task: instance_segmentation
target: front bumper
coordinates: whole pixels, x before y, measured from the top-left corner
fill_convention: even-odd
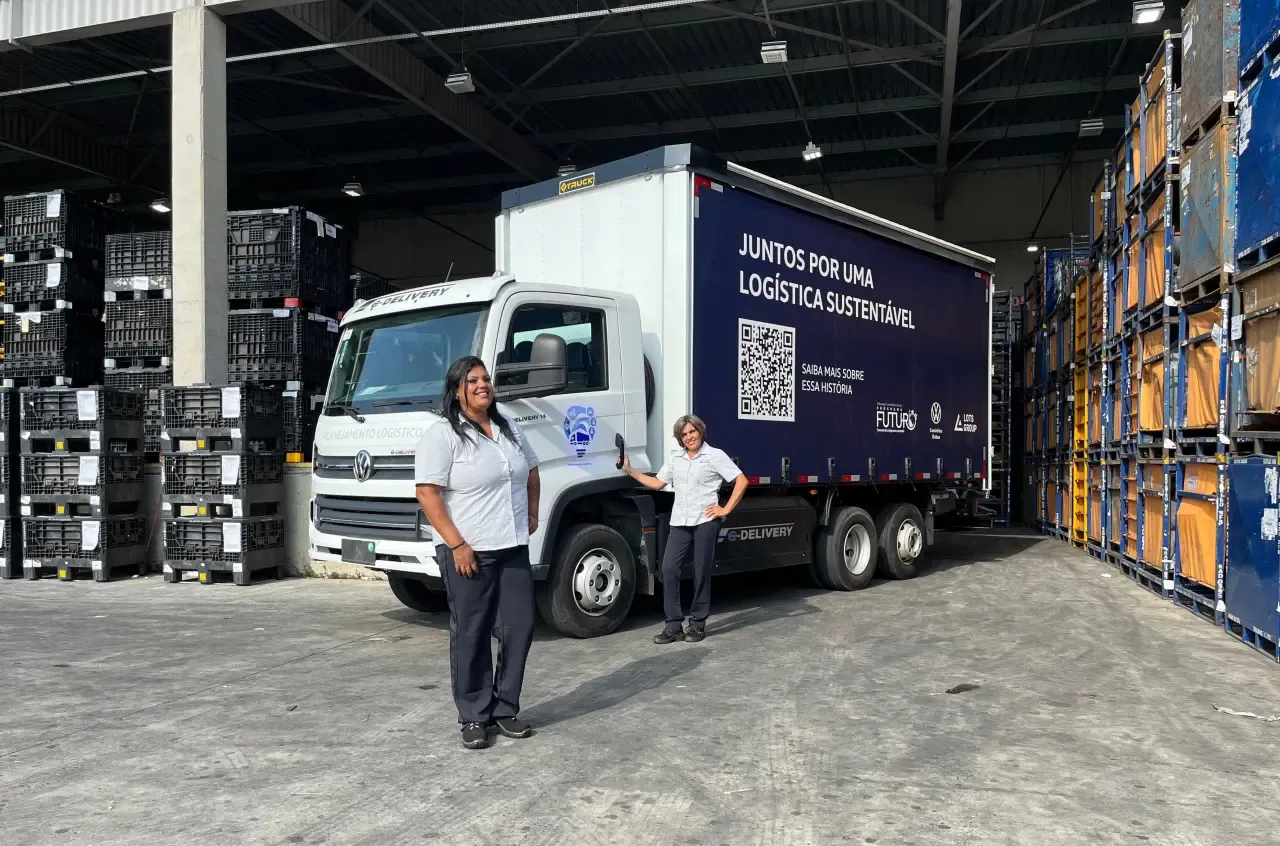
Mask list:
[[[372,570],[405,572],[439,578],[441,574],[434,556],[434,544],[430,542],[412,542],[385,540],[374,540],[376,563],[371,565],[361,565]],[[321,533],[316,529],[314,524],[309,524],[309,544],[311,557],[316,560],[337,563],[342,563],[341,548],[343,539],[339,536]]]

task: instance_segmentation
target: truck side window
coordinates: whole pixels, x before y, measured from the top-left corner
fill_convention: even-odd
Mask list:
[[[561,337],[566,341],[567,384],[566,393],[578,393],[608,389],[604,313],[598,310],[554,305],[526,305],[518,308],[512,317],[502,358],[509,363],[528,363],[534,339],[538,334],[550,333]],[[513,377],[512,384],[522,383],[527,376]]]

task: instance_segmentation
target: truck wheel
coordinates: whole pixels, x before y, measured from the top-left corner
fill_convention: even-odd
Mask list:
[[[612,633],[629,613],[636,589],[635,563],[631,550],[621,533],[597,523],[573,527],[560,544],[546,580],[536,585],[536,600],[541,615],[545,622],[561,634],[582,639]]]
[[[875,523],[865,510],[855,507],[841,507],[833,513],[829,524],[819,535],[813,569],[814,575],[829,590],[859,590],[869,584],[875,573],[877,553]]]
[[[409,608],[424,613],[434,613],[448,610],[446,593],[431,590],[422,580],[394,572],[388,572],[388,582],[395,597]]]
[[[884,577],[895,579],[908,579],[918,575],[918,565],[924,546],[924,526],[920,511],[914,506],[907,503],[899,503],[885,507],[876,519],[880,547],[879,566]]]

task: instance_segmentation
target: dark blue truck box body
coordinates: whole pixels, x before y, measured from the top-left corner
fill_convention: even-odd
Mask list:
[[[984,272],[728,185],[703,183],[697,193],[694,228],[693,411],[708,423],[708,441],[739,461],[744,474],[783,483],[783,462],[788,459],[792,483],[905,481],[909,480],[937,479],[939,461],[947,478],[983,473],[989,423],[990,276]]]

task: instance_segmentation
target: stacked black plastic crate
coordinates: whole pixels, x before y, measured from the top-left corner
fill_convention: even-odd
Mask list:
[[[9,388],[0,388],[0,545],[0,579],[20,578],[23,574],[22,557],[22,533],[19,508],[20,486],[20,466],[18,458],[19,430],[18,426],[20,415],[17,403],[17,392]]]
[[[145,575],[148,532],[144,509],[143,396],[140,392],[97,387],[86,389],[62,388],[23,388],[18,394],[21,410],[21,506],[25,577],[32,579],[55,575],[63,581],[86,576],[102,582],[121,575]]]
[[[228,318],[228,378],[232,384],[270,386],[282,397],[284,418],[282,449],[288,461],[309,461],[318,414],[338,340],[340,315],[351,303],[352,283],[347,270],[347,243],[343,229],[300,207],[231,212],[228,221],[228,285],[231,307]]]
[[[212,583],[221,575],[229,575],[237,585],[250,585],[256,572],[284,577],[283,460],[283,423],[281,391],[270,387],[248,385],[221,387],[202,386],[166,387],[161,390],[164,427],[161,438],[164,528],[164,580],[178,583],[187,572],[195,572],[201,583]]]
[[[152,456],[160,452],[160,388],[173,383],[172,237],[169,231],[112,234],[106,237],[104,328],[104,384],[113,387],[144,391],[146,395],[144,410],[144,431],[145,451]]]
[[[4,318],[5,385],[41,385],[80,386],[100,383],[102,369],[103,241],[106,222],[102,208],[70,192],[58,191],[5,197]]]

